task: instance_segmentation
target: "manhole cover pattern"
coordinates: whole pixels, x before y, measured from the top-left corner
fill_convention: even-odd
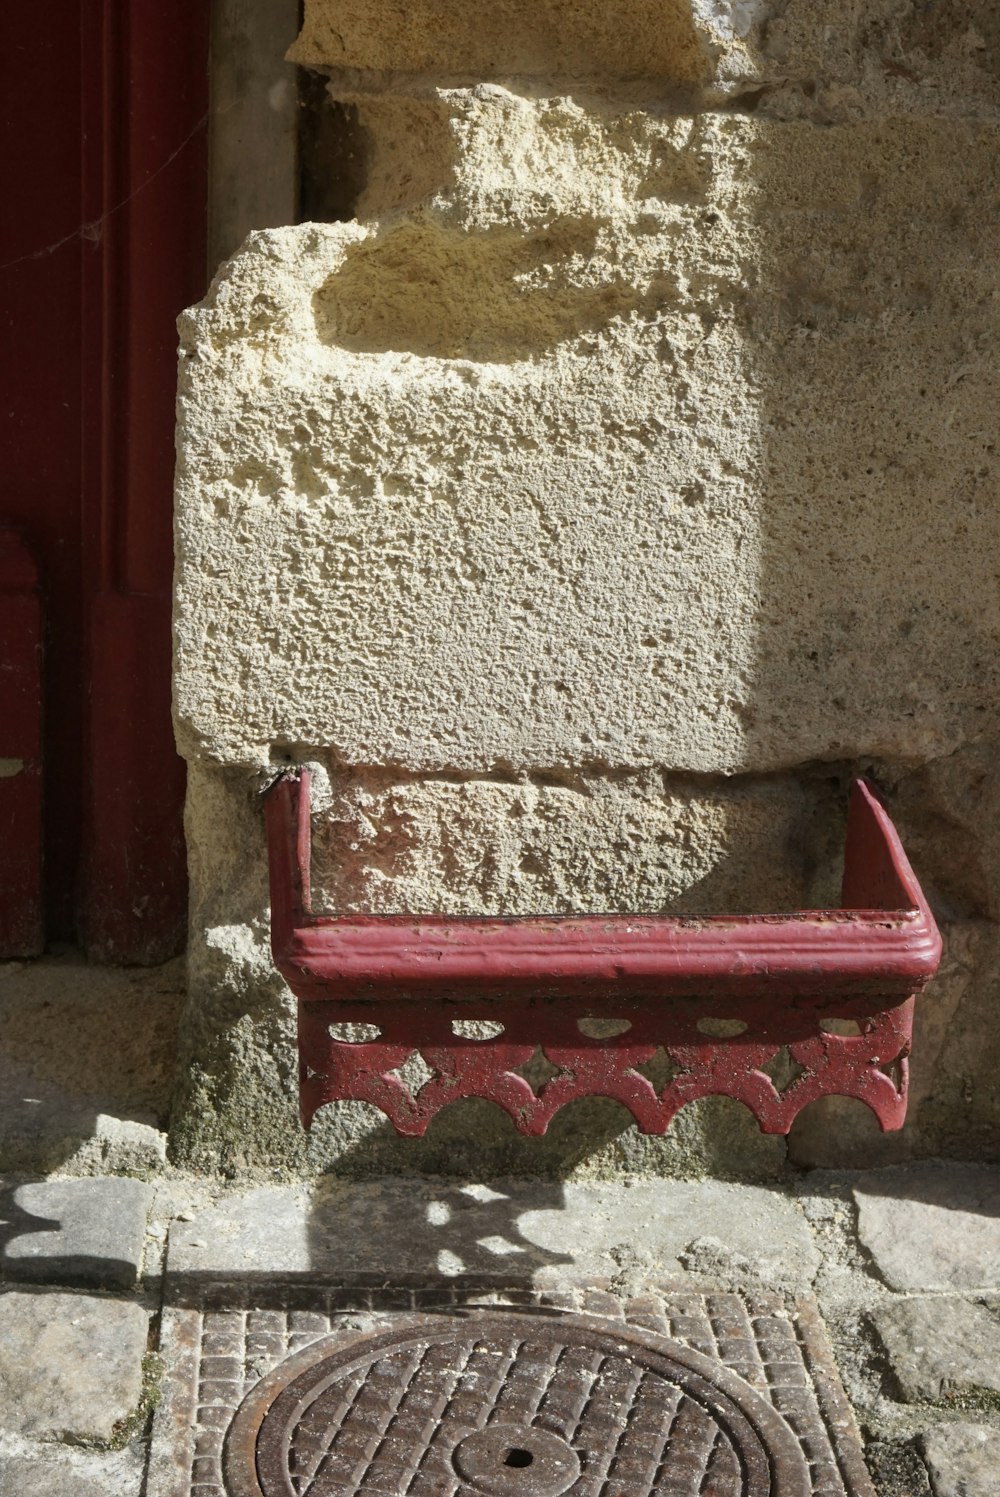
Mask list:
[[[470,1316],[425,1317],[345,1346],[324,1343],[282,1367],[246,1400],[235,1421],[227,1445],[226,1480],[233,1497],[533,1497],[809,1497],[813,1486],[795,1437],[763,1399],[724,1367],[669,1341],[577,1318],[481,1311]]]
[[[160,1348],[169,1369],[155,1428],[152,1497],[229,1497],[223,1476],[223,1448],[227,1432],[242,1401],[286,1361],[332,1335],[351,1339],[359,1328],[385,1327],[423,1307],[511,1304],[509,1298],[493,1291],[423,1289],[272,1285],[263,1306],[253,1284],[216,1283],[199,1290],[188,1306],[165,1309]],[[520,1293],[517,1303],[550,1304],[607,1317],[607,1327],[651,1330],[721,1363],[766,1399],[792,1429],[810,1470],[812,1497],[873,1497],[859,1442],[822,1327],[810,1300],[793,1303],[763,1290],[747,1298],[736,1294],[691,1292],[670,1286],[623,1303],[601,1290]],[[283,1497],[296,1497],[298,1489],[289,1483]]]

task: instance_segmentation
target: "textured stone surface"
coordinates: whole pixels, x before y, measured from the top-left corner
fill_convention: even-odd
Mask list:
[[[708,27],[698,28],[687,0],[636,0],[614,5],[588,0],[495,0],[472,11],[468,6],[435,4],[425,0],[376,0],[375,5],[359,0],[323,0],[308,7],[304,31],[289,56],[308,65],[491,76],[497,72],[550,76],[577,74],[665,76],[690,81],[704,80],[711,69]],[[754,0],[728,8],[750,13],[758,8]]]
[[[687,4],[602,6],[504,0],[472,15],[469,6],[311,1],[295,57],[329,71],[333,98],[356,113],[368,172],[356,219],[253,235],[181,326],[176,729],[189,764],[193,951],[176,1154],[196,1163],[362,1166],[439,1168],[447,1149],[386,1153],[377,1119],[354,1106],[331,1111],[308,1149],[294,1131],[291,1006],[269,967],[256,774],[287,761],[320,761],[332,784],[315,829],[323,895],[341,908],[491,910],[761,906],[832,899],[831,818],[816,814],[818,765],[830,765],[831,804],[851,769],[875,768],[902,804],[938,904],[957,924],[951,980],[924,1025],[930,1037],[912,1134],[869,1157],[998,1146],[993,1045],[969,1042],[993,1004],[988,963],[1000,878],[984,834],[996,773],[964,853],[960,826],[996,758],[1000,641],[998,458],[995,445],[998,214],[996,20],[985,0],[903,15],[896,3]],[[626,1146],[641,1170],[759,1169],[747,1136],[698,1113],[675,1140]],[[865,1159],[869,1125],[845,1124],[835,1103],[803,1125],[796,1156],[806,1163]],[[575,1147],[551,1143],[559,1168],[613,1169],[623,1151],[606,1118],[581,1114]],[[478,1113],[451,1126],[481,1139],[489,1168],[516,1168]]]
[[[22,1173],[104,1174],[111,1170],[145,1171],[159,1167],[165,1154],[163,1130],[173,1079],[177,1024],[184,991],[184,966],[179,960],[151,969],[120,969],[88,965],[78,954],[69,954],[0,966],[0,1171]]]
[[[187,752],[257,768],[293,744],[331,750],[347,765],[400,764],[417,771],[555,768],[593,762],[722,772],[858,754],[942,755],[991,714],[1000,617],[991,583],[998,549],[996,514],[979,501],[998,470],[976,423],[996,394],[985,342],[998,226],[966,219],[963,203],[1000,192],[996,129],[980,124],[886,120],[827,128],[729,116],[678,120],[533,105],[506,93],[458,99],[435,124],[444,141],[470,136],[448,195],[383,224],[312,226],[253,235],[202,308],[184,318],[178,499],[178,723]],[[781,577],[782,605],[759,614],[754,599]],[[976,469],[957,496],[954,473],[976,449]],[[893,530],[891,549],[864,539]],[[826,255],[828,236],[851,249]]]
[[[236,1277],[375,1275],[452,1279],[463,1274],[484,1275],[509,1284],[532,1283],[541,1271],[554,1268],[565,1280],[580,1281],[682,1271],[681,1257],[693,1240],[712,1235],[731,1259],[763,1259],[771,1281],[800,1290],[811,1282],[820,1261],[805,1220],[787,1199],[766,1189],[717,1183],[639,1182],[629,1188],[614,1184],[556,1185],[498,1182],[495,1187],[381,1180],[363,1184],[327,1183],[312,1191],[294,1187],[267,1187],[232,1196],[171,1229],[168,1265],[170,1274]],[[712,1266],[705,1279],[726,1280]]]
[[[998,1434],[996,1427],[982,1424],[959,1422],[939,1426],[924,1433],[922,1441],[923,1451],[935,1497],[993,1497],[997,1487],[996,1449]]]
[[[1000,1169],[972,1165],[924,1164],[875,1171],[854,1184],[859,1236],[883,1279],[894,1289],[906,1291],[1000,1289]]]
[[[142,1392],[142,1358],[146,1348],[148,1315],[139,1305],[89,1296],[54,1292],[29,1294],[10,1291],[0,1294],[0,1428],[25,1436],[73,1441],[110,1440],[117,1426],[136,1408]]]
[[[143,1470],[142,1451],[133,1449],[109,1454],[33,1445],[0,1434],[0,1490],[12,1497],[139,1497],[143,1490]]]
[[[874,1314],[874,1324],[904,1400],[911,1403],[923,1401],[936,1402],[981,1391],[1000,1394],[1000,1320],[994,1311],[965,1300],[944,1297],[924,1298],[918,1297],[889,1302]]]
[[[653,770],[619,778],[595,774],[565,775],[562,783],[505,783],[484,779],[432,784],[387,773],[334,777],[332,804],[318,825],[313,854],[313,907],[385,913],[440,910],[456,914],[604,911],[610,909],[704,911],[797,909],[805,901],[825,905],[837,896],[831,869],[818,870],[812,858],[835,816],[826,785],[803,786],[754,780],[723,783],[694,798],[687,787]],[[732,849],[728,858],[718,858],[722,846]]]
[[[134,1287],[142,1268],[146,1220],[152,1198],[150,1186],[132,1179],[90,1179],[86,1180],[55,1180],[12,1187],[0,1272],[10,1279],[111,1288]]]
[[[996,1024],[996,974],[1000,966],[1000,941],[994,921],[978,919],[940,920],[944,944],[943,962],[932,986],[916,1003],[908,1123],[900,1133],[882,1134],[873,1114],[861,1104],[842,1098],[821,1099],[797,1118],[788,1143],[793,1162],[810,1167],[871,1168],[929,1156],[949,1156],[959,1159],[995,1157],[1000,1122],[1000,1089],[989,1080],[1000,1072],[1000,1036]],[[949,872],[947,860],[926,847],[927,833],[935,822],[940,841],[941,822],[932,813],[900,819],[906,844],[916,841],[915,856],[927,851],[929,859],[917,865]],[[966,850],[988,849],[991,839],[975,840],[967,828]]]

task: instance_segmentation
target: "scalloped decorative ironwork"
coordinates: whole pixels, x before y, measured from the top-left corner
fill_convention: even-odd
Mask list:
[[[421,1136],[439,1109],[463,1097],[482,1097],[502,1107],[523,1134],[541,1136],[560,1107],[583,1096],[607,1096],[626,1106],[644,1133],[663,1133],[681,1106],[700,1097],[723,1094],[747,1105],[765,1133],[786,1133],[800,1109],[825,1094],[851,1096],[869,1105],[885,1131],[903,1126],[915,998],[939,965],[939,932],[889,819],[866,782],[854,785],[849,821],[842,909],[780,915],[685,918],[636,916],[475,919],[314,915],[309,902],[310,813],[308,771],[273,786],[267,804],[272,900],[272,944],[275,962],[299,1000],[300,1096],[305,1127],[322,1105],[343,1099],[372,1103],[403,1135]],[[535,1089],[520,1072],[540,1051],[550,1073]],[[666,1084],[659,1089],[641,1072],[657,1055]],[[406,1067],[426,1078],[414,1089],[399,1073]],[[373,1034],[371,1041],[335,1037]]]

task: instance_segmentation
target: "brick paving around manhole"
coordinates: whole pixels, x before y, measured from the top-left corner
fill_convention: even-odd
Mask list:
[[[185,1293],[185,1302],[164,1308],[160,1353],[165,1366],[163,1398],[155,1420],[148,1497],[227,1497],[222,1462],[225,1435],[242,1400],[283,1361],[326,1337],[349,1337],[398,1324],[425,1310],[538,1306],[605,1317],[610,1330],[624,1323],[660,1335],[713,1359],[743,1379],[779,1412],[797,1439],[810,1472],[812,1497],[873,1497],[857,1432],[814,1301],[808,1295],[792,1299],[773,1294],[700,1293],[674,1283],[657,1286],[623,1303],[606,1289],[578,1289],[557,1293],[480,1293],[466,1283],[451,1290],[414,1286],[334,1288],[304,1284],[259,1286],[215,1283]]]

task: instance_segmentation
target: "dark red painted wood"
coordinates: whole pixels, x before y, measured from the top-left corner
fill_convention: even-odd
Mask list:
[[[37,11],[21,4],[0,8],[0,47],[5,65],[0,104],[0,201],[5,205],[0,227],[0,468],[0,520],[19,526],[39,567],[46,614],[44,873],[46,915],[50,938],[69,939],[74,935],[82,783],[83,635],[80,503],[80,221],[80,127],[81,85],[76,6],[63,7],[62,20],[41,24]],[[11,875],[3,918],[5,925],[17,920],[17,880]]]
[[[183,770],[174,749],[170,713],[170,625],[173,440],[177,313],[204,294],[207,203],[208,7],[202,0],[74,0],[44,25],[24,6],[5,6],[0,18],[5,71],[0,152],[0,194],[8,206],[0,247],[4,359],[0,364],[4,483],[0,518],[21,524],[38,560],[46,604],[45,819],[46,917],[49,939],[81,938],[93,957],[148,962],[173,953],[184,941],[186,883],[181,826]]]
[[[83,941],[92,957],[121,962],[155,962],[183,946],[186,909],[185,853],[182,831],[183,767],[174,747],[170,710],[172,523],[177,314],[205,292],[209,8],[199,0],[108,0],[81,6],[84,83],[84,216],[102,227],[83,247],[85,339],[83,449],[84,559],[90,598],[86,646],[90,687],[86,716],[87,767],[79,924]]]
[[[17,531],[0,526],[0,957],[26,957],[38,954],[44,946],[42,871],[42,614],[36,565]]]
[[[401,1132],[422,1133],[438,1108],[458,1096],[487,1096],[506,1109],[522,1132],[543,1133],[556,1109],[579,1095],[610,1094],[628,1106],[646,1132],[662,1132],[679,1106],[697,1096],[724,1093],[747,1103],[767,1131],[786,1132],[799,1109],[830,1092],[856,1096],[872,1107],[884,1128],[902,1126],[914,997],[936,971],[941,951],[940,935],[891,822],[870,787],[859,781],[852,792],[844,888],[854,908],[760,916],[664,917],[626,916],[477,919],[316,915],[311,911],[309,775],[305,770],[270,790],[266,810],[270,856],[272,947],[275,963],[299,999],[303,1119],[330,1100],[363,1099],[382,1108]],[[539,1047],[560,1072],[537,1095],[517,1071]],[[415,1096],[393,1072],[418,1050],[435,1075]],[[677,1073],[659,1093],[639,1070],[664,1048]],[[502,1026],[502,1036],[471,1039],[453,1028],[455,1021],[487,1021]],[[780,1089],[766,1069],[785,1048],[798,1076]],[[341,1024],[366,1024],[379,1030],[367,1043],[353,1043],[330,1032]],[[579,1026],[593,1018],[618,1021],[620,1035],[596,1041]]]

